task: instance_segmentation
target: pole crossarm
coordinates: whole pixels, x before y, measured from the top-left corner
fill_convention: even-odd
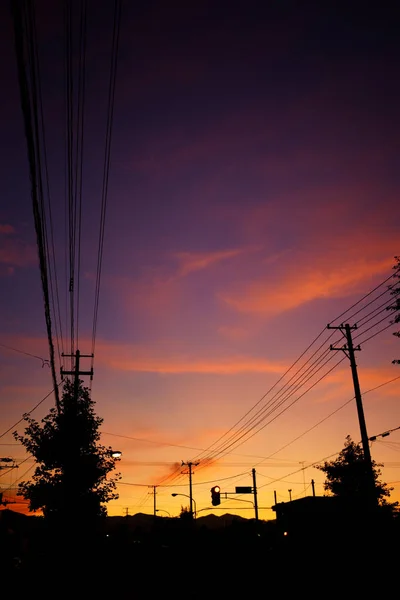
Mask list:
[[[75,370],[67,371],[62,368],[60,370],[61,376],[63,379],[64,375],[74,375],[76,383],[77,384],[79,376],[80,375],[90,376],[90,379],[93,380],[93,376],[94,372],[92,367],[89,371],[84,371],[80,370],[80,358],[93,358],[94,354],[82,355],[78,349],[75,354],[65,354],[63,352],[60,356],[70,358],[75,358]]]

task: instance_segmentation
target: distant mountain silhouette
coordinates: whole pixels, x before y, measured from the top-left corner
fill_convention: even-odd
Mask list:
[[[117,530],[123,527],[132,530],[139,528],[144,532],[149,531],[154,527],[155,519],[153,515],[138,513],[137,514],[125,516],[108,516],[106,520],[106,530],[110,532]],[[219,516],[212,514],[197,518],[194,522],[196,527],[205,527],[208,529],[217,529],[226,527],[235,522],[245,522],[249,521],[248,519],[227,513]],[[166,517],[156,516],[157,522],[177,522],[182,521],[177,517]]]

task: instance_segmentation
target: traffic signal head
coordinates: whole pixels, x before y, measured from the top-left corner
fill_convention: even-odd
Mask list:
[[[211,493],[212,505],[215,506],[219,505],[220,503],[220,491],[221,491],[219,486],[213,486],[215,487],[211,488]]]

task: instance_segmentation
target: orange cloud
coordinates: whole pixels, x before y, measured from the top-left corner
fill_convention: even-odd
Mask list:
[[[227,260],[235,258],[249,252],[259,251],[257,246],[200,253],[184,252],[176,252],[168,256],[173,258],[175,262],[166,264],[160,267],[143,269],[139,279],[133,280],[127,277],[121,277],[109,276],[105,278],[106,284],[113,288],[113,293],[118,289],[118,296],[129,310],[142,311],[155,316],[169,315],[173,312],[179,312],[184,294],[184,283],[185,277],[192,273],[205,270]]]
[[[114,343],[99,339],[96,343],[96,364],[119,371],[146,372],[151,372],[163,374],[181,374],[186,373],[209,374],[271,373],[279,374],[287,370],[287,365],[280,362],[276,362],[256,357],[235,355],[229,356],[209,356],[205,358],[198,356],[189,356],[186,351],[180,349],[175,345],[168,342],[149,345]],[[46,347],[46,338],[26,338],[16,337],[5,340],[16,347],[23,347],[28,353],[36,351],[40,353],[40,349]],[[90,347],[89,339],[80,338],[81,347]]]
[[[219,298],[228,305],[240,312],[260,313],[269,315],[273,315],[288,311],[315,300],[326,298],[342,298],[357,292],[362,291],[362,287],[375,276],[382,275],[389,273],[394,260],[390,257],[384,259],[370,260],[360,259],[334,265],[318,264],[318,259],[314,266],[307,266],[296,265],[296,272],[291,268],[278,277],[276,281],[257,280],[241,286],[241,291],[219,293]]]
[[[230,357],[205,359],[188,357],[177,354],[173,355],[170,348],[165,347],[165,352],[156,354],[149,352],[143,352],[143,348],[137,348],[130,346],[113,346],[105,345],[105,351],[98,351],[98,360],[108,367],[113,369],[125,371],[148,372],[167,374],[195,373],[200,374],[218,374],[223,375],[245,373],[282,373],[286,366],[272,361],[249,357]]]
[[[180,267],[177,274],[182,277],[187,275],[192,272],[205,269],[212,265],[227,259],[233,258],[245,252],[245,249],[235,249],[231,250],[227,250],[204,253],[195,253],[187,252],[175,253],[174,256],[180,260]]]

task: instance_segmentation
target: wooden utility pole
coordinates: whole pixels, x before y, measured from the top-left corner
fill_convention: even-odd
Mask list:
[[[343,351],[349,359],[352,373],[355,396],[360,429],[363,449],[364,461],[368,483],[370,490],[370,502],[373,507],[377,507],[377,499],[375,487],[375,481],[373,468],[366,425],[363,408],[362,399],[354,351],[361,351],[359,344],[355,349],[353,345],[351,330],[357,329],[357,325],[342,324],[336,327],[328,325],[327,329],[336,329],[340,330],[346,339],[347,344],[340,348],[336,348],[331,345],[329,349]]]
[[[185,473],[183,474],[189,474],[189,489],[190,507],[190,511],[191,517],[193,520],[193,504],[192,483],[192,467],[194,466],[198,466],[199,462],[200,461],[194,462],[190,461],[186,463],[182,460],[182,466],[187,466],[189,470]]]
[[[154,517],[158,516],[157,515],[156,500],[156,490],[158,486],[154,485],[153,486],[149,486],[153,488],[153,509]]]
[[[252,469],[253,487],[254,503],[255,515],[255,519],[257,522],[259,518],[258,513],[258,508],[257,493],[256,476],[256,472],[255,468]]]

